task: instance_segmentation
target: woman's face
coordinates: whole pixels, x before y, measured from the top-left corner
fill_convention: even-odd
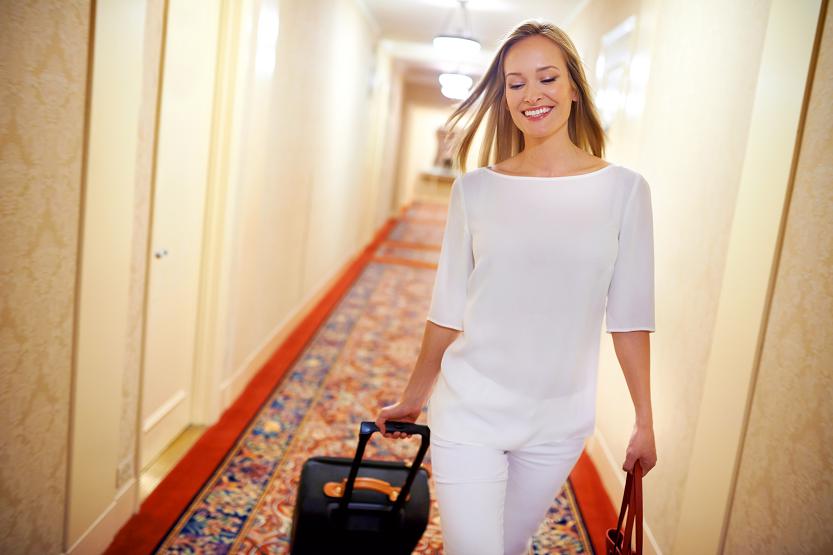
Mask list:
[[[524,38],[510,47],[504,60],[505,96],[511,116],[515,124],[526,136],[544,138],[563,128],[568,121],[573,101],[578,99],[576,90],[570,81],[569,74],[561,49],[548,38],[538,35]],[[544,107],[543,113],[540,109],[532,114],[528,114],[529,110]]]

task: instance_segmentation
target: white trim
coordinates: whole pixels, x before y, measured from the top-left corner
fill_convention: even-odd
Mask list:
[[[138,483],[135,478],[131,478],[116,495],[112,503],[98,517],[70,548],[66,551],[66,555],[97,555],[104,552],[111,543],[117,532],[126,524],[133,514],[134,498],[138,497]]]
[[[143,420],[141,431],[146,433],[159,423],[163,418],[177,407],[187,396],[185,391],[180,389],[153,413]]]
[[[190,419],[193,424],[202,425],[214,424],[222,411],[221,388],[225,349],[226,317],[229,313],[229,285],[232,262],[233,234],[236,225],[234,195],[229,194],[230,147],[234,142],[234,120],[236,76],[239,68],[237,62],[242,2],[223,0],[221,6],[213,115],[207,193],[205,208],[199,297],[198,301],[192,390],[193,396]]]
[[[573,7],[563,20],[559,25],[563,29],[570,29],[575,21],[583,11],[591,2],[591,0],[579,0]]]
[[[74,309],[74,327],[66,463],[66,493],[63,500],[62,548],[76,544],[112,510],[116,493],[116,473],[119,461],[124,372],[126,367],[131,264],[138,136],[137,131],[141,108],[146,5],[139,2],[93,2],[88,11],[92,17],[89,37],[93,63],[87,70],[85,143],[82,156],[87,162],[83,166]],[[128,513],[133,510],[130,498]]]
[[[271,357],[286,338],[301,322],[341,277],[344,272],[363,251],[365,247],[361,248],[343,258],[341,264],[336,267],[336,271],[327,276],[311,289],[309,294],[298,304],[298,308],[292,312],[272,329],[261,344],[239,367],[231,376],[222,381],[220,386],[222,405],[223,410],[233,404],[256,374]]]
[[[612,29],[604,34],[601,39],[602,44],[606,47],[632,32],[636,26],[636,15],[631,15],[617,25]]]
[[[354,0],[355,3],[364,16],[368,23],[372,28],[374,32],[377,37],[381,36],[381,28],[377,20],[369,8],[364,0]]]

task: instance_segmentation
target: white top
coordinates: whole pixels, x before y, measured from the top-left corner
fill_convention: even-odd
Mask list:
[[[428,422],[433,435],[452,441],[499,446],[503,448],[592,435],[594,426],[597,371],[602,318],[606,317],[606,332],[644,330],[655,332],[653,236],[651,196],[647,181],[636,171],[614,164],[588,174],[556,177],[509,176],[481,166],[456,178],[451,188],[448,213],[427,320],[462,331],[443,354],[440,373],[428,403]]]

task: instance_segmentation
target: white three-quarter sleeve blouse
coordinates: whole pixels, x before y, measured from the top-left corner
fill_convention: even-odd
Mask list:
[[[607,333],[638,330],[655,331],[653,237],[651,197],[647,181],[637,172],[615,164],[587,174],[556,177],[510,176],[482,167],[458,176],[451,187],[448,213],[427,320],[462,331],[442,355],[441,370],[428,404],[428,421],[433,435],[456,442],[510,447],[592,435],[595,422],[595,403],[599,345],[604,316]]]

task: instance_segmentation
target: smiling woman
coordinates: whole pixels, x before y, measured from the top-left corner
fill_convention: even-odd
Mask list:
[[[483,78],[450,116],[451,130],[469,110],[475,111],[454,156],[463,173],[453,183],[423,344],[408,385],[397,404],[382,408],[375,423],[383,430],[386,419],[416,421],[427,399],[432,463],[446,554],[517,555],[528,553],[532,538],[594,430],[597,375],[602,318],[614,342],[635,405],[637,420],[623,468],[630,471],[638,459],[645,475],[656,462],[648,385],[649,333],[654,331],[653,236],[650,188],[639,172],[603,160],[604,136],[575,46],[561,29],[536,20],[521,23],[505,39]],[[472,139],[488,113],[479,168],[466,172],[464,164]]]
[[[578,173],[603,167],[605,135],[576,47],[564,31],[554,25],[531,20],[521,23],[506,37],[481,80],[477,83],[469,97],[461,102],[447,119],[451,129],[456,127],[465,115],[473,111],[470,123],[462,133],[456,160],[457,166],[465,173],[465,161],[476,133],[486,117],[484,137],[478,159],[479,167],[498,162],[497,168],[509,173],[520,173],[524,170],[531,174],[549,176]]]
[[[529,149],[536,138],[549,135],[566,124],[571,113],[571,104],[577,100],[578,94],[575,87],[566,79],[560,79],[562,70],[566,65],[562,51],[552,40],[542,36],[531,36],[520,42],[509,51],[505,59],[505,67],[518,70],[505,73],[506,87],[506,101],[509,112],[515,124],[524,134],[524,146]],[[548,60],[555,60],[557,64],[544,65]],[[528,125],[528,122],[536,123],[545,122],[540,125]]]

